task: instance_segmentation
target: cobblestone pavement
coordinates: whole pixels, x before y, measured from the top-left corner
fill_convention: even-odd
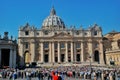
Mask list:
[[[92,80],[90,79],[83,79],[70,77],[65,77],[64,80]],[[26,78],[20,79],[22,78],[19,78],[14,80],[27,80]],[[12,80],[14,79],[7,79],[9,78],[4,79],[0,78],[0,80]],[[31,78],[31,80],[38,80],[38,78]],[[42,80],[48,80],[47,77]],[[116,80],[120,80],[120,78],[116,78]],[[96,80],[102,80],[100,78]]]
[[[89,79],[83,79],[70,77],[65,77],[65,79],[63,80],[91,80]],[[28,80],[26,78],[20,79],[22,78],[19,78],[14,80]],[[38,80],[38,78],[33,78],[30,80]],[[4,79],[0,78],[0,80],[10,80],[8,79]],[[116,80],[120,80],[120,78],[116,78]],[[42,79],[45,80],[49,80],[46,78]],[[102,80],[100,78],[96,80]],[[9,79],[12,80],[14,79]]]

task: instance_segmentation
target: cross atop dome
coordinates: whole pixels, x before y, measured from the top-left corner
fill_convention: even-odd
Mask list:
[[[51,17],[52,15],[56,15],[56,10],[55,12],[54,6],[53,6],[50,13]]]

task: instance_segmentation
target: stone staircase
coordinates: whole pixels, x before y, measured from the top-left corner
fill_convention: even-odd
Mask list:
[[[40,64],[42,63],[36,65],[38,66],[42,66],[40,67],[45,66],[43,67],[47,66],[45,67],[51,67],[64,66],[83,66],[88,65],[89,67],[90,63],[90,62],[75,62],[71,63],[44,63]],[[91,62],[91,64],[91,65],[102,66],[101,64],[98,64],[98,62]],[[104,65],[103,64],[103,66],[104,66]]]

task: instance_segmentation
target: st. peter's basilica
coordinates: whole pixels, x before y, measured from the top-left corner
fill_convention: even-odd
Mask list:
[[[72,63],[86,64],[90,62],[90,60],[92,64],[100,64],[104,65],[105,63],[104,64],[103,46],[103,39],[102,30],[100,26],[96,24],[90,26],[86,29],[84,29],[81,25],[78,30],[73,26],[72,25],[69,29],[65,24],[64,21],[58,16],[57,15],[55,10],[54,7],[53,7],[50,12],[50,13],[46,19],[45,18],[40,29],[38,29],[34,26],[32,26],[27,23],[26,25],[22,26],[19,28],[18,39],[18,47],[19,51],[18,52],[20,56],[20,65],[30,64],[33,62],[37,63],[38,64],[44,64],[42,63],[49,64],[68,64],[68,65]]]

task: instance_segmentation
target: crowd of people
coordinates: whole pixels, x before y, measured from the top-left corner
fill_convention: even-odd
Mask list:
[[[0,69],[0,78],[5,79],[9,79],[7,80],[11,79],[14,80],[19,78],[22,79],[31,80],[33,78],[38,78],[38,80],[46,80],[44,79],[51,80],[67,80],[65,79],[66,77],[71,78],[76,79],[76,78],[80,80],[84,79],[85,80],[85,79],[88,80],[120,80],[120,68],[115,69],[113,68],[98,67],[94,67],[94,65],[91,69],[89,66],[81,66],[83,67],[77,66],[60,66],[58,67],[48,67],[32,68],[27,68],[23,70],[16,69],[10,68],[4,69]]]

